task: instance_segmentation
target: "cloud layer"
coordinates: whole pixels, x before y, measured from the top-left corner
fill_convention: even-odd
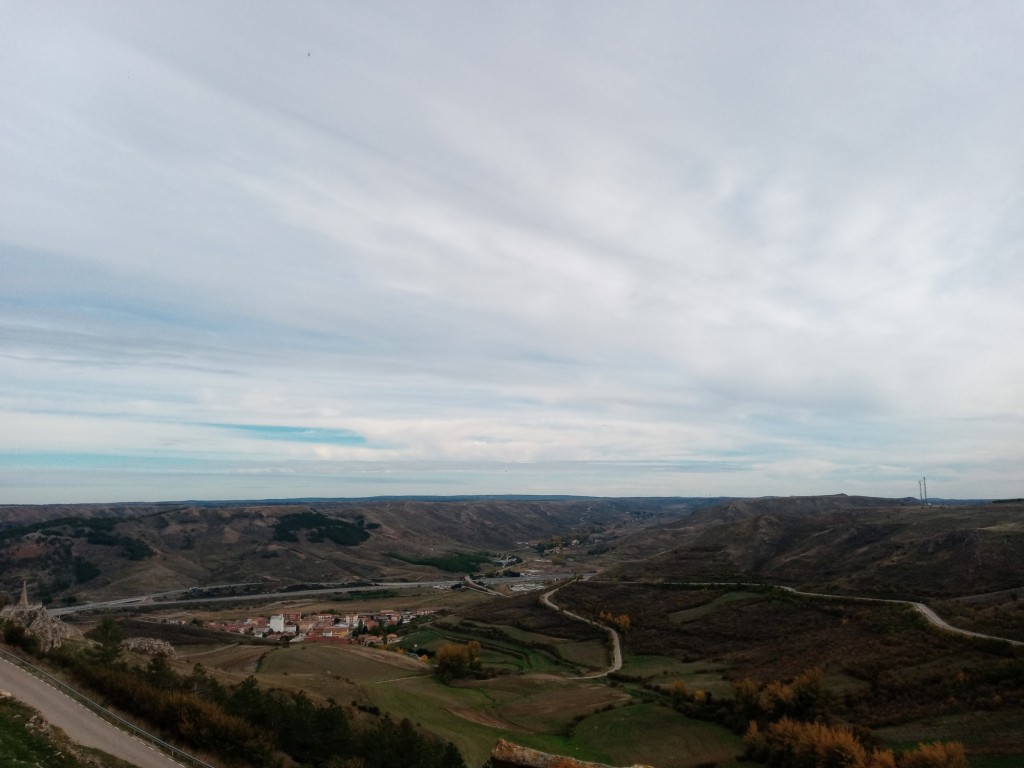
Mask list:
[[[954,4],[863,5],[597,4],[219,5],[106,2],[77,6],[12,5],[0,41],[0,502],[432,493],[765,494],[840,492],[911,496],[924,474],[936,496],[989,497],[1024,495],[1024,301],[1024,109],[1023,12],[1010,5],[965,9]]]

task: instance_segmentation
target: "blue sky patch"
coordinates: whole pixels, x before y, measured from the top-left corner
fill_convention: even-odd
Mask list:
[[[271,425],[226,424],[209,423],[204,426],[244,433],[258,439],[304,443],[340,445],[367,445],[366,438],[350,430],[341,429]]]

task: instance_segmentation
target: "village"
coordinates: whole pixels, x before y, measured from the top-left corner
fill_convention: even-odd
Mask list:
[[[332,613],[317,613],[306,615],[300,613],[288,612],[266,616],[254,616],[236,620],[203,622],[203,626],[215,630],[270,639],[278,638],[292,643],[301,642],[355,643],[373,646],[391,645],[399,641],[398,628],[416,619],[435,614],[437,609],[425,609],[400,611],[388,609],[367,613],[336,614]]]

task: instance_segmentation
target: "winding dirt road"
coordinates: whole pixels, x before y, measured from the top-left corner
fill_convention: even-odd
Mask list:
[[[1023,641],[971,631],[950,625],[925,604],[919,602],[902,600],[841,595],[801,591],[788,586],[775,586],[774,588],[796,595],[808,597],[906,605],[921,613],[929,623],[938,628],[959,635],[1004,642],[1017,646],[1024,646]],[[615,630],[559,607],[550,599],[563,584],[541,595],[541,602],[546,606],[564,615],[600,628],[608,632],[612,642],[613,652],[613,662],[610,668],[605,671],[584,676],[575,679],[591,679],[605,676],[622,668],[622,656],[620,636]],[[679,586],[734,587],[763,587],[767,585],[728,582],[684,582]]]
[[[797,595],[820,598],[853,600],[858,601],[909,605],[920,613],[933,625],[945,631],[966,636],[999,641],[1018,646],[1024,645],[1024,641],[986,634],[959,628],[949,624],[935,613],[933,609],[920,602],[891,599],[859,597],[799,591],[793,588],[781,586],[777,588]]]
[[[611,628],[583,617],[559,607],[552,602],[551,596],[561,587],[557,587],[541,595],[541,602],[546,606],[566,616],[592,625],[606,631],[609,635],[612,644],[613,656],[611,665],[606,671],[581,676],[573,679],[592,679],[606,676],[621,669],[623,662],[620,637],[618,632]]]

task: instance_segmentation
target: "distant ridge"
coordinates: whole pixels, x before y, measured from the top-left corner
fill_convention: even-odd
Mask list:
[[[925,505],[916,497],[908,496],[900,498],[868,497],[839,493],[804,496],[638,496],[601,496],[578,494],[487,494],[435,495],[405,494],[352,497],[329,497],[325,496],[261,499],[198,499],[38,504],[0,503],[0,527],[17,523],[22,515],[34,520],[44,510],[46,517],[57,516],[63,511],[73,515],[106,513],[120,516],[157,513],[172,508],[189,507],[203,509],[251,507],[281,507],[315,504],[348,505],[391,503],[450,503],[455,504],[497,502],[521,503],[576,502],[679,504],[688,505],[692,511],[728,504],[767,505],[779,504],[810,504],[820,509],[838,504],[842,506],[958,506],[1019,503],[1021,499],[974,499],[930,498]]]
[[[576,494],[495,494],[427,495],[416,494],[345,497],[330,497],[326,496],[260,499],[183,499],[177,500],[96,502],[40,504],[0,504],[0,510],[24,509],[103,510],[112,512],[145,509],[155,510],[174,505],[185,505],[201,508],[252,506],[269,507],[308,504],[349,504],[394,502],[452,503],[494,501],[523,502],[576,501],[631,501],[698,503],[702,507],[735,502],[755,503],[801,499],[870,499],[879,504],[922,505],[917,497],[909,496],[898,498],[850,496],[844,493],[801,496],[779,496],[775,495],[753,496],[647,496],[639,495],[617,496],[604,496]],[[1019,503],[1021,499],[958,499],[933,497],[928,500],[927,505],[976,505],[994,503]]]
[[[682,502],[721,503],[745,498],[749,500],[771,497],[698,496],[607,496],[560,494],[495,494],[429,495],[408,494],[353,497],[308,497],[257,499],[191,499],[148,501],[91,502],[42,504],[0,504],[0,509],[58,508],[63,509],[106,509],[110,510],[166,507],[170,505],[187,505],[196,507],[281,506],[318,503],[333,504],[391,502],[445,502],[452,503],[482,501],[532,501],[536,502],[555,501],[585,501],[589,500],[616,501]]]
[[[608,497],[582,495],[534,494],[478,494],[456,495],[428,495],[406,494],[404,495],[383,495],[356,497],[309,497],[213,501],[189,500],[178,502],[158,502],[162,503],[186,503],[200,505],[215,505],[219,506],[245,504],[256,504],[266,506],[311,503],[341,503],[352,502],[356,503],[390,501],[452,502],[469,501],[550,501],[595,499]]]

